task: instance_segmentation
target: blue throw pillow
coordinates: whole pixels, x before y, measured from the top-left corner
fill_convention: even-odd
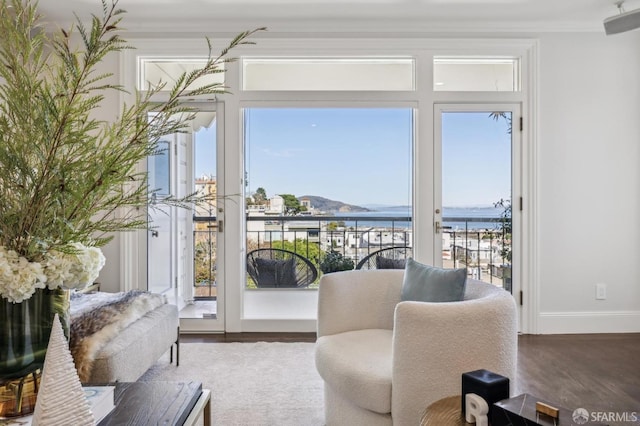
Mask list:
[[[409,258],[406,263],[405,271],[401,296],[401,300],[406,301],[445,302],[461,301],[464,297],[465,288],[466,284],[467,272],[465,268],[457,269],[446,269],[425,265]]]

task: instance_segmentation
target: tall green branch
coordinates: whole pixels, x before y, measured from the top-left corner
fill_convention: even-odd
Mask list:
[[[111,81],[113,75],[99,71],[99,65],[110,56],[131,48],[121,35],[120,25],[125,12],[118,8],[118,0],[102,1],[102,15],[93,17],[86,26],[78,16],[72,27],[50,34],[44,31],[35,3],[30,0],[0,0],[0,80],[0,155],[0,244],[32,260],[38,260],[47,249],[62,247],[70,241],[96,245],[104,245],[115,232],[144,228],[147,224],[146,213],[153,188],[149,188],[147,174],[138,171],[139,164],[158,152],[158,143],[164,135],[185,131],[196,112],[187,102],[190,97],[225,93],[229,89],[222,84],[197,84],[203,77],[224,72],[224,64],[235,60],[228,55],[234,48],[253,43],[248,39],[263,28],[240,33],[216,55],[210,41],[206,40],[208,52],[207,59],[202,68],[181,75],[169,90],[166,102],[152,102],[154,95],[166,88],[162,81],[146,93],[136,93],[134,103],[123,105],[119,117],[110,122],[95,119],[95,112],[100,109],[107,92],[125,90]],[[192,194],[182,198],[167,198],[162,201],[174,206],[187,207],[204,200]]]

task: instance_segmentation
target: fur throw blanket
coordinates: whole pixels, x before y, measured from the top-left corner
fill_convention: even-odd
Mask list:
[[[71,298],[70,319],[70,332],[69,345],[81,382],[85,383],[89,381],[95,357],[100,350],[124,329],[150,311],[166,303],[166,296],[137,290],[133,290],[128,292],[114,293],[99,292],[95,293],[74,293]]]

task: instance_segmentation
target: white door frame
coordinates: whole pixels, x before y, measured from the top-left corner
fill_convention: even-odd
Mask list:
[[[522,245],[523,239],[522,207],[523,189],[523,165],[522,132],[520,126],[520,122],[522,115],[522,108],[520,103],[515,102],[511,103],[434,103],[433,172],[434,209],[433,214],[433,225],[434,261],[437,266],[442,262],[442,243],[440,235],[436,233],[436,222],[442,223],[442,114],[450,112],[483,112],[490,113],[494,111],[511,112],[512,116],[511,147],[511,191],[512,213],[512,293],[518,306],[519,330],[522,323],[522,310],[520,304],[520,295],[522,290],[523,276],[523,264],[526,260],[523,255]]]
[[[242,46],[241,55],[290,56],[405,55],[416,58],[416,91],[397,93],[392,97],[397,101],[411,101],[417,104],[414,193],[424,193],[431,188],[432,170],[426,169],[432,165],[433,109],[434,103],[475,102],[483,103],[489,100],[499,102],[522,102],[522,110],[525,117],[523,168],[524,183],[523,244],[522,254],[525,296],[523,332],[536,332],[539,300],[537,261],[537,161],[539,54],[539,40],[523,38],[432,38],[421,36],[403,38],[375,39],[312,38],[301,40],[293,37],[260,39],[256,46]],[[367,101],[392,100],[380,93],[349,93],[288,92],[275,94],[268,92],[246,92],[242,90],[240,62],[227,64],[226,84],[234,93],[220,96],[226,103],[226,132],[226,172],[218,178],[226,177],[224,188],[228,197],[236,202],[229,202],[226,211],[225,232],[234,238],[225,238],[226,268],[226,327],[228,332],[254,331],[252,325],[242,320],[242,294],[239,283],[244,271],[244,249],[240,241],[244,231],[242,204],[243,183],[242,168],[242,129],[240,114],[243,103],[273,101],[276,94],[276,100],[297,101],[304,99],[315,102],[332,101]],[[473,55],[506,56],[520,58],[522,71],[521,92],[450,92],[433,90],[432,64],[434,55],[464,56]],[[120,71],[120,83],[128,89],[142,88],[139,77],[140,60],[146,55],[177,58],[206,56],[206,46],[200,38],[156,39],[140,38],[132,41],[138,50],[126,50],[121,54]],[[120,234],[119,239],[120,290],[142,288],[146,283],[146,268],[140,268],[146,252],[146,231]],[[425,217],[414,221],[414,245],[422,255],[418,260],[428,262],[432,259],[431,218]],[[433,211],[433,197],[414,197],[414,219],[418,210],[425,215]],[[133,102],[132,95],[120,92],[120,101]],[[260,324],[267,332],[278,329],[277,324]],[[283,321],[297,325],[300,321]],[[309,320],[308,328],[314,326]],[[222,44],[226,41],[215,39]]]
[[[170,303],[176,304],[179,310],[192,301],[193,293],[191,284],[194,280],[193,225],[193,214],[189,211],[178,212],[179,208],[172,206],[166,208],[170,215],[171,251],[171,286],[165,293],[168,297]],[[194,164],[193,131],[183,134],[175,134],[171,136],[170,157],[170,171],[171,195],[181,197],[193,192],[195,188],[193,186],[195,170]],[[216,239],[217,257],[217,279],[216,318],[180,318],[181,333],[216,333],[225,331],[225,302],[224,233],[219,232]],[[199,111],[216,112],[216,172],[218,196],[224,197],[224,104],[220,102],[194,102],[189,102],[189,106]],[[147,231],[139,234],[138,243],[147,255],[138,257],[138,288],[144,290],[148,289],[148,246]],[[217,220],[224,221],[225,208],[218,205]],[[178,173],[181,166],[185,167],[185,176],[180,177]],[[185,234],[181,244],[178,240],[180,229]],[[183,149],[178,146],[182,140]],[[180,251],[184,251],[184,256],[180,256]]]
[[[189,105],[199,111],[216,113],[216,178],[217,196],[224,200],[218,202],[216,216],[216,221],[224,225],[217,227],[218,232],[216,238],[216,318],[180,318],[181,332],[190,333],[221,333],[225,331],[225,265],[225,237],[224,226],[226,210],[224,204],[225,193],[224,189],[225,161],[224,156],[225,152],[224,123],[224,102],[193,102]],[[194,280],[193,225],[192,214],[188,219],[189,238],[190,246],[188,262],[190,272],[187,276],[191,284]],[[195,175],[193,142],[189,150],[188,159],[188,182],[194,182]],[[193,192],[195,188],[191,187],[189,191]]]

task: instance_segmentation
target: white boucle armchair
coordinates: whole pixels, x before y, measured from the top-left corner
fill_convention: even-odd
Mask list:
[[[460,394],[462,373],[480,369],[486,369],[510,378],[513,390],[516,370],[517,340],[516,306],[511,294],[497,287],[474,280],[467,281],[464,301],[441,303],[400,301],[404,270],[361,270],[326,274],[320,281],[318,309],[318,336],[315,353],[316,368],[324,381],[325,407],[325,422],[327,426],[371,426],[384,425],[417,426],[427,405],[445,397]]]

